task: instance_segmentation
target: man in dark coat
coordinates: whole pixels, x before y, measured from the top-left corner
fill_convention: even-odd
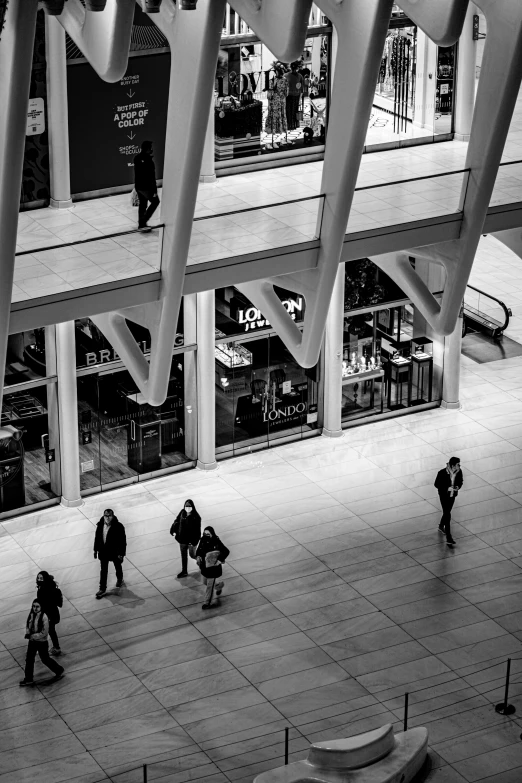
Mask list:
[[[113,562],[115,568],[117,580],[116,588],[120,588],[124,583],[122,565],[126,552],[126,535],[124,526],[119,521],[111,509],[106,509],[99,521],[96,528],[94,543],[94,558],[100,559],[100,586],[95,598],[100,599],[106,594],[108,569],[109,560]]]
[[[135,189],[138,195],[139,202],[138,213],[139,230],[146,231],[152,230],[147,225],[149,220],[157,208],[160,202],[157,192],[155,166],[153,158],[153,146],[151,141],[144,141],[141,145],[141,152],[134,157]]]
[[[452,457],[447,464],[445,468],[440,470],[437,475],[434,485],[438,491],[443,513],[439,525],[439,531],[445,533],[447,542],[450,547],[456,543],[452,537],[450,524],[451,522],[451,512],[457,495],[463,484],[463,477],[459,457]]]

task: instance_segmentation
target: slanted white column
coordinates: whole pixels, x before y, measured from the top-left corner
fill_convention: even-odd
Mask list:
[[[345,275],[345,263],[340,263],[330,303],[326,325],[324,347],[324,387],[323,410],[323,435],[334,438],[342,435],[341,419],[342,401],[342,371],[343,349],[344,299]]]
[[[68,507],[75,507],[83,505],[80,488],[79,434],[78,421],[76,375],[75,326],[73,321],[56,324],[56,358],[58,382],[59,425],[60,437],[61,478],[62,490],[61,504]]]
[[[70,186],[67,81],[65,30],[55,17],[45,14],[46,36],[47,82],[47,116],[49,140],[50,178],[51,192],[50,207],[63,209],[72,207]]]
[[[190,459],[197,459],[198,413],[197,386],[197,354],[193,352],[188,352],[183,355],[184,369],[184,420],[185,454]],[[183,302],[184,340],[185,345],[197,343],[197,294],[184,295]]]
[[[476,77],[476,43],[473,39],[473,16],[478,13],[477,8],[473,3],[469,3],[463,30],[458,46],[458,58],[455,113],[455,139],[462,141],[469,141],[475,101]]]
[[[217,464],[215,456],[215,314],[215,305],[214,290],[197,293],[197,385],[198,407],[198,452],[197,467],[202,470],[213,470],[217,468]]]
[[[462,344],[462,334],[463,318],[461,309],[454,332],[444,340],[444,365],[442,407],[449,409],[460,409],[460,404],[459,396],[460,394],[460,368]]]
[[[212,97],[206,134],[200,176],[200,182],[207,183],[212,183],[216,181],[215,164],[215,116],[214,112],[215,100],[215,92]]]

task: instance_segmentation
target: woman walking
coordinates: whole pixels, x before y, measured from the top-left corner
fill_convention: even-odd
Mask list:
[[[51,655],[57,656],[61,655],[60,643],[56,631],[56,626],[60,621],[60,616],[59,607],[63,607],[63,598],[62,593],[55,581],[53,576],[44,570],[38,573],[36,580],[37,592],[37,600],[40,604],[45,615],[47,616],[49,624],[49,636],[53,645],[50,651]]]
[[[203,604],[201,609],[209,609],[213,598],[214,586],[216,591],[216,597],[219,598],[222,592],[224,585],[224,581],[216,582],[222,575],[222,565],[230,553],[229,549],[223,544],[215,532],[213,527],[207,526],[204,530],[196,552],[196,559],[202,575],[204,583],[207,587]]]
[[[49,621],[38,600],[35,599],[32,604],[31,610],[27,618],[25,638],[29,640],[27,649],[24,680],[20,681],[20,686],[34,686],[34,665],[37,652],[41,662],[53,672],[55,676],[51,681],[57,681],[64,675],[64,668],[49,656],[48,643]]]
[[[182,578],[188,576],[188,554],[190,547],[196,547],[201,537],[201,518],[196,509],[192,500],[187,499],[182,510],[178,514],[170,530],[170,534],[174,536],[180,547],[182,565],[182,569],[176,578]]]

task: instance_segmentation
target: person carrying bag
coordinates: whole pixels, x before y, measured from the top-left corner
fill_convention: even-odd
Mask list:
[[[201,536],[201,518],[196,509],[192,500],[187,499],[182,510],[180,511],[170,529],[170,534],[174,536],[180,547],[182,565],[182,569],[176,578],[183,578],[188,576],[188,553],[192,558],[196,558],[196,548]]]
[[[223,544],[215,532],[213,527],[207,526],[204,530],[196,552],[196,559],[202,575],[203,581],[207,588],[202,609],[206,610],[210,608],[215,587],[216,596],[219,600],[224,587],[224,581],[215,582],[222,576],[222,565],[230,553],[229,549]]]

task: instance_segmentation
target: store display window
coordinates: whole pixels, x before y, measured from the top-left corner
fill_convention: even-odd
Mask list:
[[[343,332],[342,395],[342,418],[346,421],[432,402],[435,398],[433,363],[433,342],[425,336],[415,336],[415,309],[397,286],[368,259],[346,263],[344,328]]]
[[[269,335],[242,341],[238,340],[223,341],[223,333],[216,330],[216,354],[215,375],[216,397],[216,449],[218,454],[229,455],[251,447],[274,445],[283,438],[301,438],[317,429],[318,407],[318,368],[304,369],[298,365],[277,336]]]
[[[331,33],[313,34],[312,27],[302,54],[296,61],[285,63],[278,60],[263,43],[247,40],[243,43],[228,44],[225,38],[222,42],[215,82],[215,157],[220,161],[324,145],[328,113]]]
[[[166,400],[160,407],[153,407],[147,404],[127,370],[109,368],[82,375],[77,379],[81,490],[85,490],[113,485],[126,480],[137,480],[150,477],[152,473],[192,462],[185,454],[185,363],[194,361],[194,353],[175,354],[172,359],[171,374]]]
[[[47,377],[54,374],[54,367],[47,364],[46,357],[46,331],[43,327],[34,330],[13,334],[8,337],[7,355],[4,379],[4,383],[7,387]]]
[[[49,383],[40,385],[16,386],[4,391],[0,422],[1,428],[11,434],[7,437],[0,438],[0,514],[54,499],[61,494],[59,459],[59,439],[56,383]]]
[[[380,128],[385,132],[401,135],[406,133],[414,118],[416,65],[417,30],[415,26],[400,26],[391,28],[388,32],[381,60],[372,113],[370,120],[370,128]]]

